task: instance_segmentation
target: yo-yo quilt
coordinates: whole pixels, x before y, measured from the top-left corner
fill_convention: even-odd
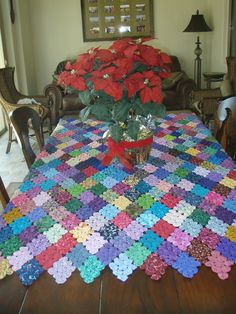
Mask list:
[[[100,164],[108,147],[102,138],[106,126],[102,122],[91,120],[84,124],[73,118],[61,121],[49,139],[44,149],[38,156],[29,173],[19,188],[19,193],[10,201],[0,218],[0,279],[15,271],[24,285],[31,285],[45,270],[59,283],[63,283],[77,270],[84,281],[89,284],[96,279],[105,267],[109,267],[114,275],[124,282],[137,268],[141,268],[151,278],[157,280],[163,276],[167,268],[171,267],[187,278],[194,277],[201,265],[209,267],[222,279],[226,279],[231,268],[236,261],[236,166],[195,115],[187,114],[176,115],[172,114],[160,120],[155,132],[151,155],[146,163],[128,170],[116,159],[107,167]]]

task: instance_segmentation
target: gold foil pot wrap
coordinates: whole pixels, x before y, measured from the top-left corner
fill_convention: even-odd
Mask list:
[[[152,130],[149,129],[144,126],[141,126],[137,137],[137,140],[144,140],[144,139],[149,137],[153,135],[153,134]],[[124,132],[123,137],[123,139],[122,140],[130,142],[137,141],[133,139],[126,133],[128,132]]]
[[[149,145],[138,148],[126,149],[124,150],[130,155],[132,159],[131,163],[134,165],[139,164],[143,164],[148,158],[149,157],[152,145]],[[153,132],[150,129],[143,125],[141,125],[140,128],[137,138],[137,140],[135,140],[128,135],[126,131],[123,134],[122,141],[133,142],[141,140],[143,140],[152,136],[153,136]],[[108,130],[104,133],[103,138],[105,142],[109,136],[110,138],[110,131]],[[121,127],[122,127],[126,128],[125,124],[120,123]]]
[[[145,163],[148,158],[150,154],[151,149],[151,145],[149,145],[144,147],[133,149],[126,149],[126,152],[131,156],[132,160],[132,165],[141,164]]]
[[[152,145],[149,145],[138,148],[126,149],[125,151],[131,156],[133,165],[139,164],[143,164],[148,158],[149,157]],[[152,136],[153,136],[153,134],[151,130],[145,127],[141,127],[143,128],[140,128],[140,133],[139,131],[137,140],[143,140]],[[124,136],[124,140],[126,141],[133,142],[136,140],[130,138],[129,136]]]

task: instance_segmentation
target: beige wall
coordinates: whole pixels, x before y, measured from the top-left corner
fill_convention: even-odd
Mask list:
[[[193,77],[193,67],[195,55],[194,56],[195,43],[198,35],[200,36],[201,46],[203,52],[201,56],[202,60],[202,72],[207,71],[226,71],[225,57],[227,56],[227,50],[225,49],[227,46],[226,34],[228,19],[228,12],[229,0],[154,0],[155,26],[155,37],[159,39],[160,47],[170,53],[178,56],[180,60],[182,68],[187,72],[189,76]],[[183,31],[189,23],[191,15],[196,13],[197,8],[202,15],[203,13],[207,23],[213,30],[212,32],[202,33],[184,33]]]
[[[30,91],[33,94],[37,94],[37,90],[35,84],[31,84],[35,81],[35,60],[33,50],[32,40],[34,31],[33,30],[30,24],[30,20],[29,18],[31,14],[29,4],[28,6],[28,1],[23,0],[23,1],[19,0],[21,1],[16,2],[16,9],[19,14],[20,18],[17,19],[18,24],[20,24],[19,29],[21,29],[21,31],[19,35],[20,37],[21,47],[20,45],[23,58],[23,65],[25,72],[26,88],[26,92]]]
[[[25,66],[25,76],[28,83],[28,88],[31,93],[40,93],[45,85],[52,81],[52,75],[58,62],[67,58],[74,57],[88,49],[89,47],[98,45],[107,46],[109,42],[84,43],[82,35],[81,9],[79,0],[15,0],[17,12],[19,21],[21,32],[18,36],[22,38],[21,51],[18,55],[18,59],[22,59],[21,64]],[[153,41],[153,45],[158,46],[169,54],[173,54],[179,57],[182,67],[190,77],[193,77],[193,69],[194,51],[197,34],[189,33],[183,33],[183,30],[187,25],[192,14],[195,14],[197,9],[204,15],[207,22],[213,29],[213,32],[199,34],[203,50],[202,59],[202,72],[207,71],[226,71],[225,58],[227,54],[227,36],[228,10],[229,0],[154,0],[154,13],[155,35],[156,40]]]

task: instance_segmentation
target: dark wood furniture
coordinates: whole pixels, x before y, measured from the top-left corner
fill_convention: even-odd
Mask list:
[[[201,116],[201,118],[205,124],[208,124],[210,119],[213,119],[214,115],[216,112],[220,101],[232,96],[236,95],[236,57],[226,57],[227,67],[227,71],[226,80],[222,80],[224,73],[205,73],[205,77],[208,82],[207,88],[203,89],[195,90],[191,92],[191,104],[193,111],[194,111]],[[210,81],[222,81],[222,82],[219,88],[210,89],[209,85]]]
[[[171,58],[172,63],[170,65],[170,72],[173,73],[181,73],[182,75],[181,79],[178,80],[172,85],[168,88],[164,90],[164,98],[163,103],[166,107],[167,110],[180,110],[189,109],[191,101],[190,100],[191,91],[195,89],[196,89],[196,85],[193,79],[189,78],[182,68],[180,63],[178,57],[174,56],[170,56]]]
[[[207,72],[203,73],[203,76],[206,82],[206,88],[209,89],[211,88],[211,83],[216,82],[218,82],[223,81],[223,80],[225,73],[221,72]]]
[[[236,91],[236,57],[231,56],[226,58],[228,73],[228,78],[230,81],[232,85],[234,91]]]
[[[231,97],[220,102],[220,103],[215,116],[214,127],[214,132],[216,139],[220,142],[222,146],[226,151],[232,158],[235,158],[236,136],[236,130],[235,126],[236,122],[236,95],[235,97]]]
[[[48,129],[50,133],[52,129],[52,125],[57,125],[59,118],[59,113],[57,104],[57,100],[56,91],[51,89],[50,87],[45,87],[45,95],[35,96],[24,95],[18,91],[15,85],[14,78],[14,74],[15,68],[9,67],[0,69],[0,104],[2,107],[5,114],[8,126],[9,138],[6,153],[10,152],[11,144],[14,141],[13,138],[12,128],[9,117],[9,113],[16,108],[21,106],[23,106],[17,103],[22,99],[27,98],[34,99],[38,104],[31,104],[30,102],[26,105],[35,109],[39,114],[41,119],[42,125],[46,119],[49,120],[48,125]]]
[[[5,187],[1,177],[0,175],[0,202],[1,202],[3,207],[5,207],[7,203],[8,203],[10,199]]]
[[[213,119],[214,114],[217,110],[218,106],[218,102],[219,100],[222,96],[221,92],[219,88],[215,89],[209,89],[195,90],[191,92],[191,96],[192,110],[198,115],[199,115],[204,124],[208,125],[210,120]]]
[[[122,282],[113,276],[111,270],[107,268],[103,270],[100,276],[91,284],[85,284],[82,280],[78,271],[74,272],[67,282],[62,285],[56,284],[53,278],[46,271],[31,287],[26,287],[21,284],[16,274],[7,277],[0,281],[0,313],[20,313],[49,314],[53,313],[64,314],[85,313],[114,314],[118,313],[141,314],[151,313],[164,314],[232,314],[236,312],[236,300],[235,296],[236,284],[236,267],[234,266],[227,280],[220,280],[212,270],[202,265],[194,278],[190,279],[185,278],[172,268],[168,268],[164,276],[158,281],[152,281],[142,270],[136,270],[126,282]]]
[[[16,109],[10,113],[10,119],[13,126],[15,130],[23,152],[28,168],[30,168],[34,161],[36,157],[36,155],[33,150],[30,142],[29,129],[33,129],[40,151],[42,148],[44,143],[43,140],[41,121],[39,116],[37,112],[33,109],[27,106],[25,106]]]
[[[222,281],[211,271],[207,268],[203,266],[195,278],[189,280],[185,278],[172,269],[169,268],[167,272],[161,280],[157,281],[153,281],[140,270],[138,270],[124,283],[116,279],[108,269],[104,270],[101,276],[95,280],[94,284],[85,284],[81,279],[78,272],[74,272],[69,281],[63,285],[59,285],[46,273],[36,282],[28,288],[22,285],[15,274],[0,281],[0,312],[6,314],[13,314],[17,313],[26,314],[32,313],[37,314],[50,314],[54,313],[61,314],[97,314],[119,314],[123,313],[136,314],[230,314],[236,313],[236,300],[235,296],[236,286],[236,268],[233,269],[229,279]]]

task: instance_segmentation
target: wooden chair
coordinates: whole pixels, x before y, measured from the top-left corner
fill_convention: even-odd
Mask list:
[[[221,144],[222,146],[225,150],[231,157],[235,159],[236,151],[236,126],[235,128],[236,122],[236,96],[235,96],[224,100],[220,102],[216,115],[215,119],[214,128],[214,134],[216,138]]]
[[[228,73],[228,78],[231,83],[232,87],[235,93],[236,91],[236,58],[235,56],[231,56],[226,58]]]
[[[219,88],[194,90],[191,94],[191,99],[192,109],[195,113],[199,115],[203,122],[208,126],[209,121],[213,118],[221,101],[228,98],[236,95],[236,57],[226,57],[227,67],[227,79],[222,81]],[[223,114],[226,114],[225,109]]]
[[[219,104],[218,101],[222,96],[221,90],[218,88],[214,89],[207,89],[195,90],[191,92],[191,109],[198,115],[199,115],[204,124],[208,125],[209,122],[211,118],[213,118],[214,114],[217,110]]]
[[[9,201],[10,199],[5,187],[1,177],[0,175],[0,200],[2,204],[3,207],[5,208],[5,207]]]
[[[21,94],[15,87],[14,78],[14,68],[10,67],[0,69],[0,105],[2,106],[7,122],[9,135],[7,148],[6,153],[10,152],[11,144],[14,141],[12,135],[13,135],[12,130],[11,122],[9,116],[10,112],[19,107],[27,105],[37,111],[40,117],[41,126],[43,126],[44,121],[47,119],[49,120],[48,125],[48,130],[51,134],[52,129],[51,120],[51,110],[50,97],[46,96],[29,96]],[[32,103],[24,104],[18,104],[19,100],[26,99],[33,98],[38,104],[30,104]]]
[[[10,119],[17,136],[18,141],[21,146],[28,168],[30,168],[34,161],[36,157],[36,155],[31,146],[29,132],[29,128],[33,130],[35,134],[39,148],[41,151],[44,143],[42,133],[42,127],[41,120],[37,112],[33,109],[28,106],[23,106],[16,109],[10,113]]]

